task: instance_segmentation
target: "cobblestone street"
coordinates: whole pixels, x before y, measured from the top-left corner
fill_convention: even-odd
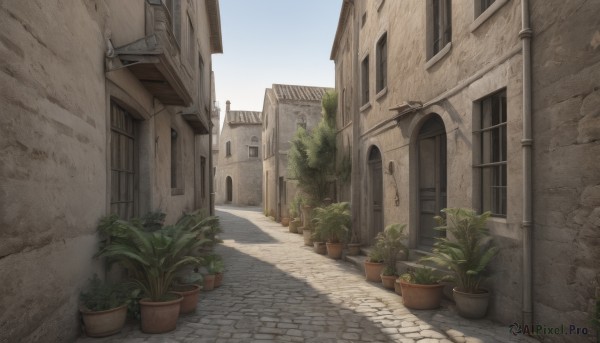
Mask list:
[[[366,282],[361,272],[348,262],[335,261],[313,252],[312,248],[304,246],[301,235],[288,233],[286,228],[266,218],[258,208],[219,207],[217,213],[221,218],[224,243],[216,250],[225,258],[226,268],[223,286],[210,292],[201,293],[199,305],[195,314],[180,317],[177,329],[167,334],[155,335],[140,333],[139,324],[130,324],[118,335],[102,339],[80,338],[78,343],[97,342],[362,342],[535,342],[528,337],[511,335],[507,326],[496,324],[486,320],[470,321],[459,317],[444,304],[443,308],[432,311],[413,311],[403,307],[401,297],[379,285]]]

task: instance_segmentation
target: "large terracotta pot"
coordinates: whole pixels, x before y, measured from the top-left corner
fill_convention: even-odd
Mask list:
[[[455,287],[453,290],[453,297],[456,304],[457,311],[462,317],[472,319],[479,319],[485,317],[487,310],[490,295],[488,291],[482,289],[482,293],[467,293],[459,291]]]
[[[141,330],[146,333],[163,333],[175,330],[180,310],[180,305],[183,299],[181,296],[177,296],[177,299],[169,301],[159,302],[153,302],[146,298],[139,301],[141,314]]]
[[[287,227],[288,226],[290,221],[289,218],[290,217],[282,217],[281,221],[281,225],[285,227]]]
[[[409,283],[401,280],[400,283],[402,290],[403,303],[407,308],[423,310],[434,309],[438,308],[440,306],[442,295],[444,285],[437,284],[431,285],[426,285]]]
[[[173,288],[174,289],[170,291],[183,297],[180,307],[180,314],[186,314],[191,313],[195,311],[197,306],[200,291],[201,287],[195,284],[190,284],[188,285],[180,285]]]
[[[397,278],[397,276],[395,275],[382,275],[384,274],[380,275],[383,286],[388,289],[394,289],[394,283]]]
[[[221,286],[222,285],[223,277],[223,273],[221,272],[216,274],[215,273],[214,287],[217,288]]]
[[[303,225],[306,229],[306,227],[310,227],[311,223],[312,215],[312,207],[307,205],[305,205],[303,206],[302,207],[303,221]]]
[[[289,224],[288,229],[290,233],[296,233],[298,225],[301,222],[297,219],[293,219]]]
[[[297,233],[302,235],[303,233],[304,228],[301,224],[301,222],[298,227],[297,225],[296,232]]]
[[[313,242],[314,246],[314,251],[319,254],[321,254],[323,255],[327,253],[327,249],[325,243],[326,242]]]
[[[327,242],[326,244],[328,257],[334,259],[341,259],[343,250],[343,243],[331,243]]]
[[[94,337],[103,337],[115,334],[121,331],[126,321],[127,309],[127,305],[121,305],[123,306],[103,311],[91,311],[84,307],[79,308],[82,315],[84,325],[84,329],[87,336]]]
[[[382,271],[384,267],[384,263],[371,262],[365,261],[364,264],[365,273],[366,277],[366,280],[372,282],[381,282],[381,278],[380,276]]]
[[[347,255],[352,256],[356,256],[360,254],[360,248],[361,244],[359,243],[348,243],[347,246]]]
[[[394,290],[396,294],[401,295],[402,295],[402,291],[400,281],[400,279],[396,279],[394,283]]]
[[[204,275],[203,286],[203,290],[207,291],[211,291],[214,289],[215,285],[215,275],[213,274],[209,275]]]

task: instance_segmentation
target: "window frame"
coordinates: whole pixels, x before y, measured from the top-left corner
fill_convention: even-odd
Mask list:
[[[508,135],[507,129],[508,117],[506,88],[494,92],[480,99],[475,103],[479,110],[478,129],[473,131],[477,139],[478,149],[477,164],[473,166],[478,169],[479,197],[479,207],[481,212],[490,211],[493,217],[506,218],[508,211],[508,167],[507,163]],[[494,122],[494,111],[499,118],[498,122]],[[485,116],[489,116],[490,124],[486,123]],[[499,108],[493,108],[496,103]]]
[[[369,64],[369,54],[366,54],[361,61],[361,106],[365,106],[370,103],[370,94],[369,89],[370,85]]]
[[[248,145],[248,157],[251,158],[259,158],[259,147],[254,145],[250,145],[249,147]],[[252,154],[252,151],[255,151],[255,155]]]
[[[232,156],[231,151],[231,141],[227,141],[226,144],[226,157],[230,157]]]
[[[387,66],[388,54],[387,31],[380,36],[380,37],[376,45],[376,95],[383,91],[387,88]]]

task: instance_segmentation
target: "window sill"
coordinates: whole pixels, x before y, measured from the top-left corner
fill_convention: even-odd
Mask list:
[[[377,93],[375,97],[375,100],[378,101],[387,94],[387,87],[385,87]]]
[[[184,189],[182,188],[172,188],[171,191],[171,195],[174,196],[180,195],[184,195]]]
[[[427,70],[429,69],[448,54],[450,51],[452,47],[452,42],[449,42],[435,55],[431,58],[425,63],[425,69]]]
[[[471,23],[469,28],[471,33],[472,33],[486,21],[497,11],[505,4],[509,1],[507,0],[496,0],[493,4],[482,13]]]
[[[359,108],[359,112],[363,112],[370,108],[371,108],[371,104],[372,103],[368,102],[367,103],[363,105]]]

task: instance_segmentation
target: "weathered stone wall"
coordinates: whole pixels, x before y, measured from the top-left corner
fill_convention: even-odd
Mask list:
[[[263,167],[262,185],[263,195],[263,212],[268,216],[276,217],[277,205],[277,191],[276,160],[275,149],[277,113],[277,101],[274,93],[272,89],[266,89],[263,102],[262,121],[262,139]]]
[[[195,208],[195,157],[209,155],[208,136],[194,136],[190,126],[177,114],[182,108],[166,107],[156,100],[126,68],[113,71],[104,68],[108,37],[116,47],[145,36],[145,2],[93,1],[61,3],[33,0],[24,2],[13,1],[0,3],[0,161],[0,268],[5,276],[0,284],[0,342],[70,342],[79,334],[78,299],[79,293],[93,273],[104,274],[101,262],[92,258],[97,249],[96,227],[99,219],[110,212],[110,102],[115,101],[135,117],[138,131],[139,215],[158,208],[168,213],[167,221],[172,224],[183,211]],[[178,128],[182,140],[184,195],[172,196],[170,180],[170,127]],[[208,26],[204,12],[198,12],[198,31],[200,50],[205,62],[206,75],[210,75],[210,51],[208,43]],[[196,10],[205,11],[203,1]]]
[[[590,318],[594,312],[593,299],[597,285],[595,279],[600,271],[600,143],[600,19],[597,14],[600,10],[600,3],[583,1],[551,2],[531,0],[533,38],[532,43],[533,124],[534,252],[534,318],[536,322],[550,326],[564,324],[590,328]],[[587,336],[544,336],[545,341],[554,342],[569,340],[573,342],[595,341],[591,334]]]
[[[262,183],[263,165],[262,161],[261,124],[231,124],[225,123],[221,135],[220,150],[216,181],[216,204],[222,204],[227,202],[226,185],[226,177],[232,177],[233,193],[232,204],[237,205],[259,206],[262,202]],[[258,146],[259,153],[259,157],[249,157],[249,145]],[[231,157],[225,156],[227,140],[231,142]],[[256,143],[251,142],[252,137],[256,137],[260,140]]]

